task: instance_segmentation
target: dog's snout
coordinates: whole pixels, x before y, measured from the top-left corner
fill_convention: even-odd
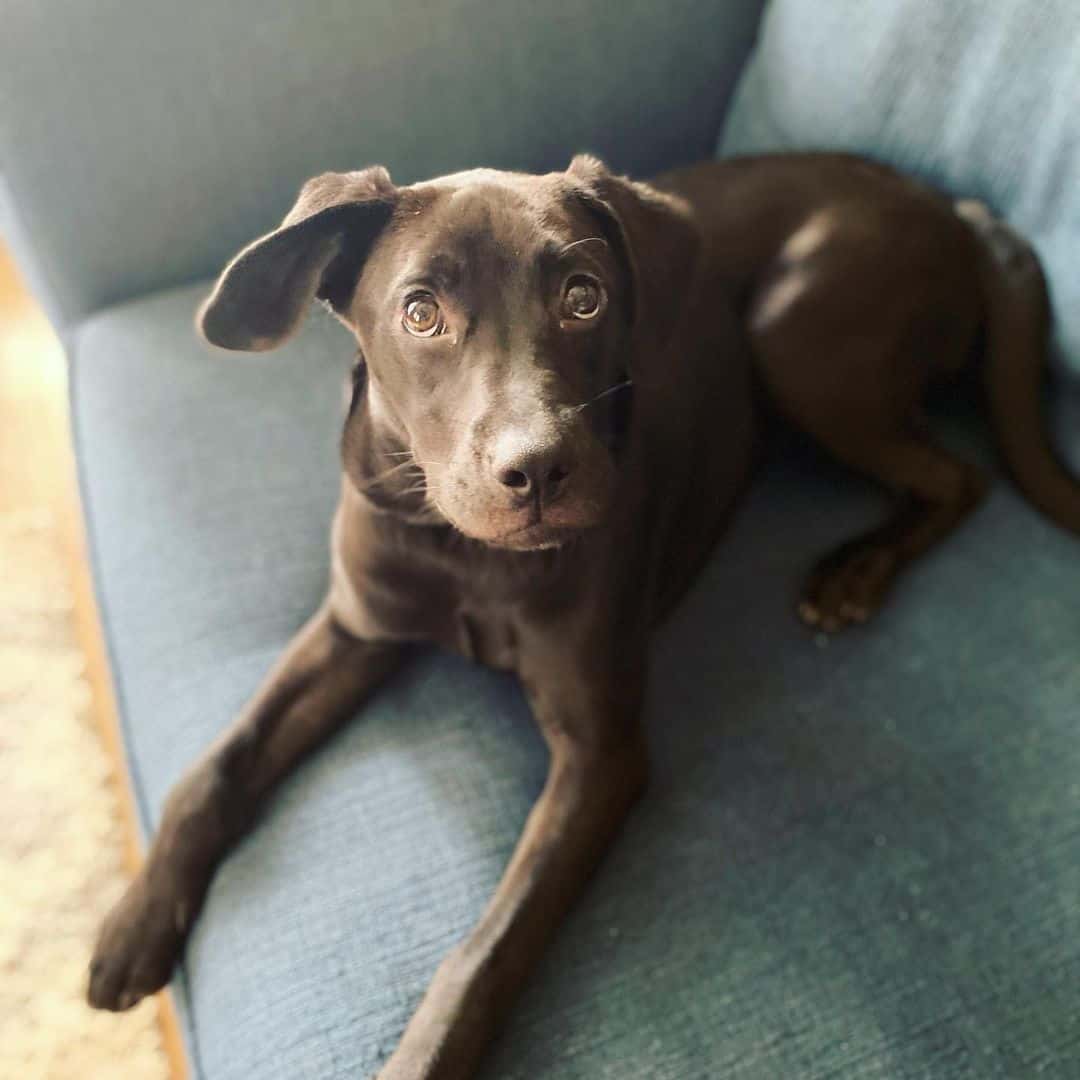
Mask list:
[[[494,461],[494,474],[498,483],[518,497],[525,498],[539,497],[541,501],[550,501],[558,494],[571,472],[569,456],[561,445],[527,446],[519,444],[507,447]]]

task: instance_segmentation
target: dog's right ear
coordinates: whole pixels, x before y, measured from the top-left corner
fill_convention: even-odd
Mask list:
[[[262,351],[278,347],[297,330],[313,298],[323,299],[339,315],[344,315],[371,245],[392,214],[398,192],[385,168],[377,166],[356,172],[324,174],[305,183],[296,202],[279,228],[249,245],[230,262],[196,316],[198,329],[208,342],[227,349]]]

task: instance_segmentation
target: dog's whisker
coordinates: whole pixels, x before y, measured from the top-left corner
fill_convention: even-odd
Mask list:
[[[571,407],[576,411],[582,411],[604,398],[620,390],[627,388],[632,387],[633,383],[632,379],[626,379],[601,392],[587,402]]]
[[[412,460],[401,462],[374,476],[366,479],[364,490],[368,490],[382,483],[405,470],[412,469],[418,469],[418,466]]]
[[[409,461],[400,463],[376,474],[371,478],[371,482],[378,482],[402,472],[416,467],[413,462]]]
[[[431,460],[423,460],[417,459],[412,451],[403,451],[399,452],[384,452],[384,456],[389,457],[409,457],[418,467],[425,468],[430,465],[442,466],[445,467],[448,463]]]
[[[427,497],[429,493],[427,474],[428,468],[447,467],[447,463],[434,461],[421,462],[415,459],[410,452],[388,452],[385,456],[407,456],[407,460],[401,461],[383,471],[367,479],[361,489],[365,493],[371,494],[381,485],[399,476],[412,483],[393,493],[397,497],[404,498],[419,494]]]

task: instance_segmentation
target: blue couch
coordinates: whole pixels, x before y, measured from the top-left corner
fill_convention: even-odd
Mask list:
[[[1061,98],[1080,86],[1080,18],[1070,2],[775,0],[761,23],[758,0],[583,0],[554,6],[489,0],[277,0],[206,3],[46,0],[5,10],[0,55],[0,226],[67,344],[83,502],[131,776],[144,831],[152,830],[170,784],[233,715],[322,594],[337,477],[335,447],[350,340],[320,311],[288,347],[267,357],[213,354],[194,337],[192,311],[227,256],[279,220],[305,176],[382,161],[400,183],[474,164],[535,169],[562,167],[581,148],[639,176],[722,151],[834,145],[868,151],[996,204],[1034,236],[1049,266],[1059,312],[1061,366],[1080,363],[1077,246],[1080,235],[1080,120]],[[950,542],[911,573],[873,626],[830,641],[808,634],[790,615],[798,581],[812,558],[881,514],[880,498],[857,481],[795,452],[770,466],[695,591],[657,640],[648,717],[655,782],[486,1063],[484,1078],[587,1080],[1080,1077],[1080,545],[1034,515],[1004,483]],[[474,920],[494,886],[544,774],[544,751],[512,681],[432,653],[387,687],[347,731],[288,782],[259,826],[221,868],[175,984],[187,1050],[195,1080],[322,1080],[372,1075],[390,1050],[440,958]],[[1080,464],[1080,408],[1058,396],[1057,439]],[[982,427],[949,404],[948,437],[986,457]]]

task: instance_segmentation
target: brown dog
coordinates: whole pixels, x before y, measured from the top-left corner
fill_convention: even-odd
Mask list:
[[[313,297],[322,299],[355,335],[361,349],[342,444],[344,479],[334,527],[329,593],[243,714],[174,789],[146,864],[103,928],[91,970],[90,1001],[101,1008],[126,1008],[167,982],[218,863],[283,775],[348,718],[397,666],[406,642],[430,641],[519,675],[551,753],[550,774],[499,889],[469,938],[445,959],[381,1077],[467,1078],[554,928],[578,894],[646,783],[646,757],[639,716],[650,631],[695,578],[748,479],[759,444],[761,400],[850,466],[880,481],[898,496],[896,515],[822,559],[810,575],[799,610],[806,622],[830,632],[870,617],[901,568],[950,532],[978,502],[986,484],[980,470],[939,448],[918,426],[919,404],[931,380],[956,373],[980,353],[991,414],[1007,463],[1028,498],[1056,521],[1080,534],[1080,490],[1053,457],[1038,412],[1049,312],[1042,274],[1030,249],[977,204],[952,203],[883,167],[845,156],[807,154],[711,163],[667,176],[651,187],[613,176],[596,160],[579,156],[566,172],[538,177],[479,170],[399,189],[382,168],[312,179],[279,229],[249,246],[228,266],[199,316],[205,338],[229,349],[273,349],[297,329]]]

